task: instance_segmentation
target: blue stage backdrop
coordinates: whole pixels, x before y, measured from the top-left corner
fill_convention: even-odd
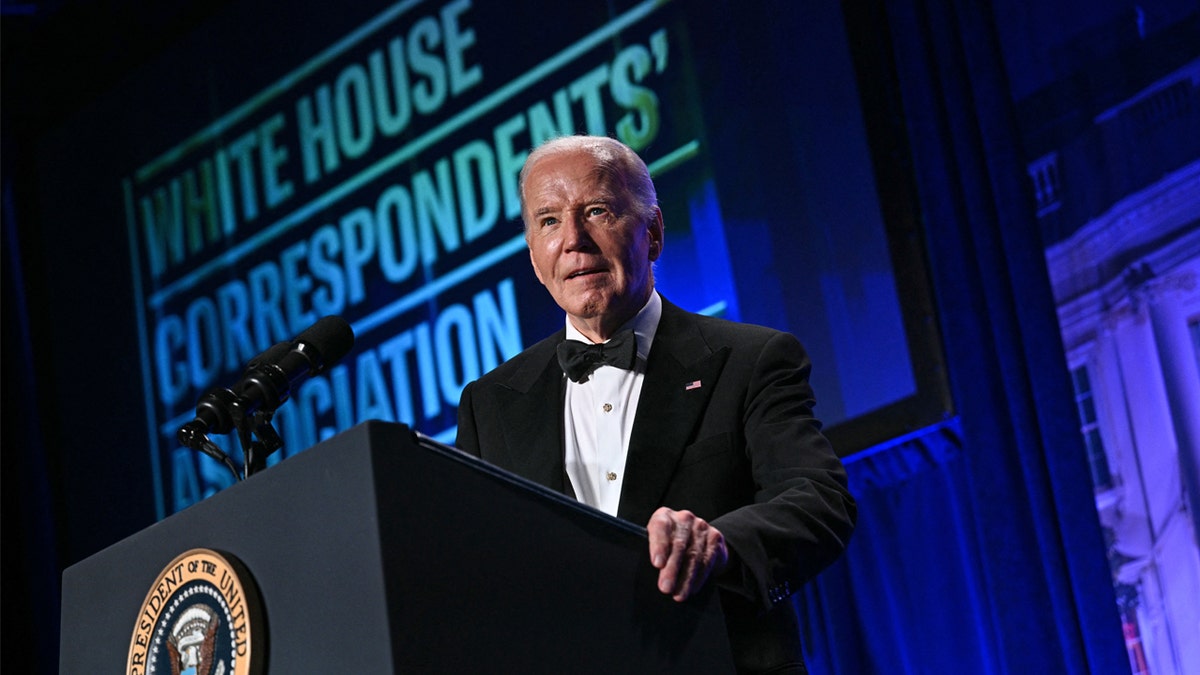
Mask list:
[[[252,357],[330,314],[346,318],[356,333],[355,349],[336,366],[301,385],[273,419],[285,443],[274,462],[367,419],[396,420],[445,441],[453,440],[457,400],[464,385],[560,326],[564,318],[529,269],[519,216],[517,173],[529,150],[548,137],[582,132],[614,136],[637,149],[651,167],[665,214],[667,247],[655,273],[664,296],[686,308],[793,331],[813,354],[819,412],[844,455],[927,424],[946,412],[943,394],[930,399],[925,371],[936,370],[937,341],[913,332],[926,297],[920,259],[894,241],[908,214],[884,216],[851,56],[851,41],[836,3],[782,3],[770,12],[752,12],[735,2],[358,2],[331,12],[328,2],[234,2],[46,139],[39,149],[42,232],[60,294],[88,297],[102,279],[73,271],[79,251],[59,244],[81,228],[112,233],[105,263],[125,286],[107,298],[128,352],[114,355],[142,391],[121,416],[128,462],[149,462],[152,490],[159,519],[226,487],[234,478],[216,461],[179,446],[175,431],[194,417],[197,400],[211,388],[232,386]],[[70,374],[58,373],[65,409],[79,405]],[[78,319],[71,302],[50,307],[63,327]],[[240,458],[236,437],[213,439]]]

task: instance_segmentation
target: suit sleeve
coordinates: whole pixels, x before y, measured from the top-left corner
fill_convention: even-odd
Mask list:
[[[813,414],[815,400],[809,381],[811,362],[797,339],[788,333],[777,333],[766,341],[752,367],[747,389],[743,417],[745,450],[750,461],[755,490],[754,502],[713,519],[712,524],[722,532],[732,553],[732,563],[720,580],[721,585],[768,609],[816,575],[844,551],[856,520],[856,505],[848,489],[845,470]]]
[[[477,428],[475,420],[473,402],[473,389],[476,383],[471,381],[462,392],[457,413],[457,427],[455,447],[477,457],[481,456]]]

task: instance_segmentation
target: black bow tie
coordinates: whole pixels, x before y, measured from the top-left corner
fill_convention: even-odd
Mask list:
[[[558,360],[564,372],[574,382],[584,382],[592,371],[601,365],[609,365],[628,370],[633,370],[636,360],[636,339],[632,330],[625,330],[618,333],[607,342],[602,344],[588,344],[575,340],[566,340],[560,343],[557,348]]]

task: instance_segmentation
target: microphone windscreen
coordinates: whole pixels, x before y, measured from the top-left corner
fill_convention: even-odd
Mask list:
[[[322,369],[331,365],[346,355],[352,349],[355,337],[352,329],[346,321],[335,315],[323,317],[297,337],[297,341],[302,343],[316,350],[322,363]]]

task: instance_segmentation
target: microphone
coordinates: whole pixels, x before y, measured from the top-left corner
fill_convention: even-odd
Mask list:
[[[269,412],[274,411],[287,400],[292,390],[307,378],[321,374],[348,353],[353,346],[354,334],[348,323],[336,316],[325,316],[298,336],[293,342],[277,344],[252,361],[241,381],[234,387],[234,391],[242,401],[244,414],[250,414],[260,409]]]
[[[232,431],[240,419],[247,419],[257,411],[272,412],[285,402],[292,391],[304,380],[322,373],[348,353],[353,346],[354,334],[348,323],[339,317],[330,315],[322,318],[291,341],[278,343],[250,361],[240,381],[230,389],[216,389],[202,397],[197,405],[196,418],[179,429],[178,438],[185,447],[198,448],[209,433],[224,434]]]

